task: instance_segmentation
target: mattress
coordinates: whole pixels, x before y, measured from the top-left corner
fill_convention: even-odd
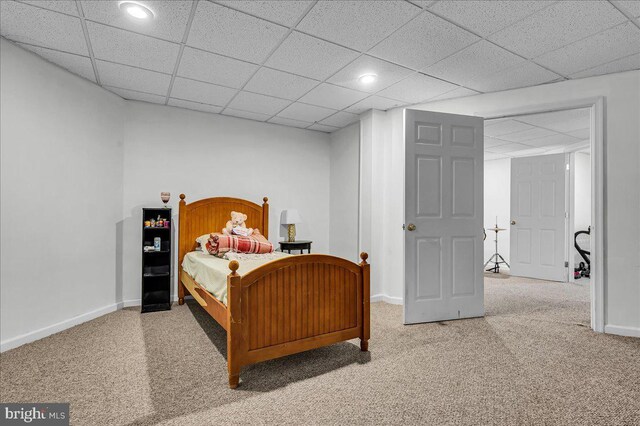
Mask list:
[[[227,302],[227,277],[230,272],[228,265],[230,260],[217,257],[201,251],[194,251],[186,254],[183,260],[182,265],[183,270],[187,273],[199,284],[226,306]],[[238,260],[240,266],[237,272],[242,276],[262,265],[271,261],[291,255],[280,252],[274,252],[269,254],[244,254],[228,253],[230,258]]]

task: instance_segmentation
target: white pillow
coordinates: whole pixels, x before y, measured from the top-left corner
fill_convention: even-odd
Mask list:
[[[206,242],[207,244],[209,237],[210,239],[210,234],[205,234],[195,239],[198,245],[196,249],[201,251],[206,252]]]

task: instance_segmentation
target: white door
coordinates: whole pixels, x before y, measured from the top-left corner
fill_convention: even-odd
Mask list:
[[[405,114],[405,255],[404,324],[484,316],[483,273],[483,118],[412,110],[406,109]]]
[[[558,281],[567,281],[569,271],[565,265],[566,218],[565,193],[566,177],[566,154],[554,154],[540,156],[517,158],[511,159],[511,212],[510,247],[510,269],[511,275]]]

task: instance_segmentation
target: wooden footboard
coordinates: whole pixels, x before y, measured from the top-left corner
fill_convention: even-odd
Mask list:
[[[308,350],[355,338],[361,338],[361,350],[368,351],[369,327],[369,267],[366,253],[361,253],[362,261],[359,265],[333,256],[312,254],[288,257],[268,263],[243,276],[237,275],[238,261],[231,261],[229,265],[227,304],[227,339],[229,384],[232,389],[238,385],[240,369],[246,365]]]

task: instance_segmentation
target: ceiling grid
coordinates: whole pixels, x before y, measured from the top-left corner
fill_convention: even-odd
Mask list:
[[[216,0],[139,0],[154,12],[154,19],[141,23],[125,16],[115,1],[65,0],[50,2],[27,0],[0,0],[0,35],[62,67],[94,82],[125,98],[329,132],[348,125],[369,108],[386,109],[437,100],[536,85],[640,68],[640,2],[617,0],[596,0],[589,2],[523,0],[506,5],[498,1],[437,1],[399,0],[383,2],[362,2],[313,0],[256,2]],[[378,80],[368,87],[358,83],[358,76],[366,72],[378,73]]]

